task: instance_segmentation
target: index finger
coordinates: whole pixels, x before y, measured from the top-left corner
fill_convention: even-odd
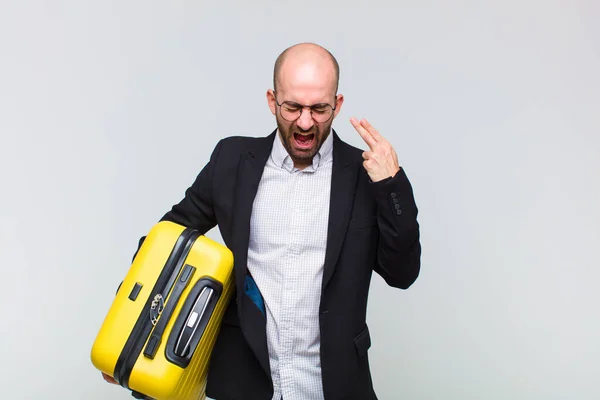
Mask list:
[[[372,136],[376,141],[385,141],[385,138],[365,119],[363,119],[360,123]]]
[[[366,130],[360,123],[356,118],[352,117],[350,120],[351,123],[363,139],[367,144],[371,150],[373,150],[377,143],[376,141],[371,134],[371,133]]]

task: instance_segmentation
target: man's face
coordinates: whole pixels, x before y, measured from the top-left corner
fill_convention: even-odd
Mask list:
[[[275,115],[282,142],[297,167],[305,167],[311,164],[314,157],[330,133],[331,125],[341,106],[344,98],[340,95],[336,96],[332,73],[327,70],[319,69],[309,66],[302,66],[291,71],[287,70],[281,73],[281,78],[277,88],[277,92],[269,91],[267,95],[270,108]],[[311,117],[311,108],[305,106],[314,106]],[[329,114],[331,118],[325,119]]]

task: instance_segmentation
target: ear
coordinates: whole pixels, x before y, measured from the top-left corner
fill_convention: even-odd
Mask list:
[[[341,110],[344,101],[344,97],[342,94],[338,94],[336,97],[336,108],[334,112],[334,118],[337,117],[337,116]]]
[[[276,103],[274,91],[272,89],[268,89],[266,94],[268,105],[273,115],[276,115]]]

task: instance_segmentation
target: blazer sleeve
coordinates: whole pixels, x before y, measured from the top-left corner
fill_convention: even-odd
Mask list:
[[[183,198],[161,217],[159,221],[170,221],[187,227],[196,228],[202,235],[217,225],[213,204],[213,195],[212,197],[214,171],[216,167],[223,140],[221,140],[214,149],[208,162],[199,173],[192,184],[186,190]],[[139,239],[138,247],[133,257],[134,259],[138,252],[146,237],[145,235]]]
[[[379,240],[377,254],[377,262],[374,270],[391,286],[406,289],[414,283],[420,273],[420,259],[421,255],[420,232],[419,224],[417,220],[418,210],[414,199],[412,187],[403,169],[400,169],[394,176],[379,182],[370,182],[375,195],[378,211]]]

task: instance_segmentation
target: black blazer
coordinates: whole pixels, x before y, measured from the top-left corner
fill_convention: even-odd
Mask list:
[[[367,300],[372,271],[381,275],[390,286],[407,289],[419,275],[421,251],[417,210],[410,183],[402,169],[393,177],[377,183],[372,183],[362,165],[362,150],[343,142],[333,130],[333,161],[329,224],[320,309],[321,363],[324,393],[327,400],[376,399],[372,384],[367,354],[371,341],[366,321]],[[218,224],[224,243],[232,250],[235,259],[236,293],[226,312],[218,339],[212,353],[207,386],[207,395],[218,400],[270,400],[273,392],[267,346],[265,316],[243,289],[247,273],[247,256],[252,206],[264,167],[270,154],[276,131],[261,138],[232,137],[221,140],[212,153],[210,160],[187,190],[183,199],[161,218],[195,228],[204,234]]]

